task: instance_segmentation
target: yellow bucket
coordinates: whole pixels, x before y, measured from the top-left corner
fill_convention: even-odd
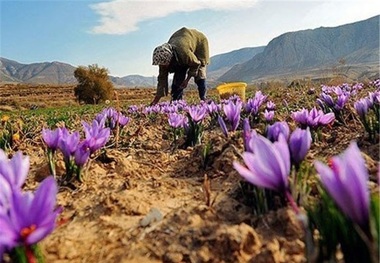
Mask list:
[[[242,101],[245,101],[245,92],[247,84],[243,82],[235,82],[231,83],[227,83],[220,85],[216,88],[218,91],[219,95],[221,99],[227,99],[233,95],[236,95],[240,97]]]

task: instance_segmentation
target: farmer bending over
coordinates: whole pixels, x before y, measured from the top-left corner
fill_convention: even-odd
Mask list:
[[[168,77],[169,73],[174,73],[171,91],[172,100],[181,100],[183,95],[183,91],[187,86],[189,81],[193,76],[195,82],[198,86],[199,96],[201,100],[205,100],[206,92],[206,65],[209,64],[209,51],[208,40],[204,34],[194,29],[190,29],[183,27],[177,31],[170,37],[169,41],[155,48],[153,54],[153,65],[159,65],[159,70],[157,90],[154,100],[151,103],[151,105],[158,103],[161,97],[168,95]]]

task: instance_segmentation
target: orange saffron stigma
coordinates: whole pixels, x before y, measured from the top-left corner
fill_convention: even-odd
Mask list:
[[[331,168],[333,167],[333,163],[331,158],[330,157],[327,161],[328,166]]]
[[[30,227],[26,227],[22,229],[20,234],[23,240],[24,240],[37,229],[36,225],[34,224],[33,223]]]

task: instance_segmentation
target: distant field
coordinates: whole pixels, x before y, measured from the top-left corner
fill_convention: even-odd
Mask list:
[[[79,105],[74,96],[74,89],[75,85],[44,85],[22,84],[0,84],[0,110],[9,110],[41,108],[67,106],[72,106]],[[155,92],[155,88],[119,88],[114,90],[117,92],[118,98],[121,104],[148,104],[153,99]],[[188,88],[185,92],[189,98],[197,99],[197,90],[194,88]],[[209,89],[209,96],[217,96],[217,93],[215,89]],[[168,97],[161,100],[163,101],[171,99]]]

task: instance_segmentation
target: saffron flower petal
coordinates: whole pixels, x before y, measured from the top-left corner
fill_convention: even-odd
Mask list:
[[[30,164],[29,162],[29,158],[28,156],[24,156],[21,152],[17,152],[11,159],[5,158],[1,158],[0,161],[0,176],[2,175],[4,179],[6,179],[12,188],[21,188],[25,181],[28,173]],[[0,150],[1,154],[2,150]]]
[[[43,140],[50,150],[55,151],[58,147],[59,141],[61,137],[62,132],[61,128],[58,128],[54,130],[51,130],[43,128],[42,132],[42,136]]]
[[[267,128],[266,135],[267,133],[267,138],[271,141],[277,141],[280,134],[283,134],[286,139],[289,137],[290,131],[289,127],[287,123],[288,122],[276,122],[272,125],[269,125]]]
[[[246,168],[235,161],[233,164],[234,168],[248,181],[260,187],[271,189],[281,192],[285,192],[288,187],[288,176],[290,172],[290,157],[288,145],[283,135],[280,135],[279,140],[275,143],[270,142],[268,139],[258,134],[252,142],[253,153],[247,152],[242,153],[243,158]]]
[[[226,125],[222,117],[219,114],[218,118],[218,122],[222,130],[223,134],[227,137],[228,137],[228,130]]]
[[[308,126],[306,130],[298,128],[291,133],[289,140],[289,147],[291,155],[291,158],[295,165],[299,165],[302,162],[310,148],[312,142],[312,138],[309,127]]]
[[[369,191],[367,186],[368,176],[368,172],[363,158],[355,142],[351,142],[348,148],[341,155],[333,157],[331,160],[331,168],[319,161],[315,161],[315,166],[322,184],[344,214],[360,225],[366,225],[369,221]]]

